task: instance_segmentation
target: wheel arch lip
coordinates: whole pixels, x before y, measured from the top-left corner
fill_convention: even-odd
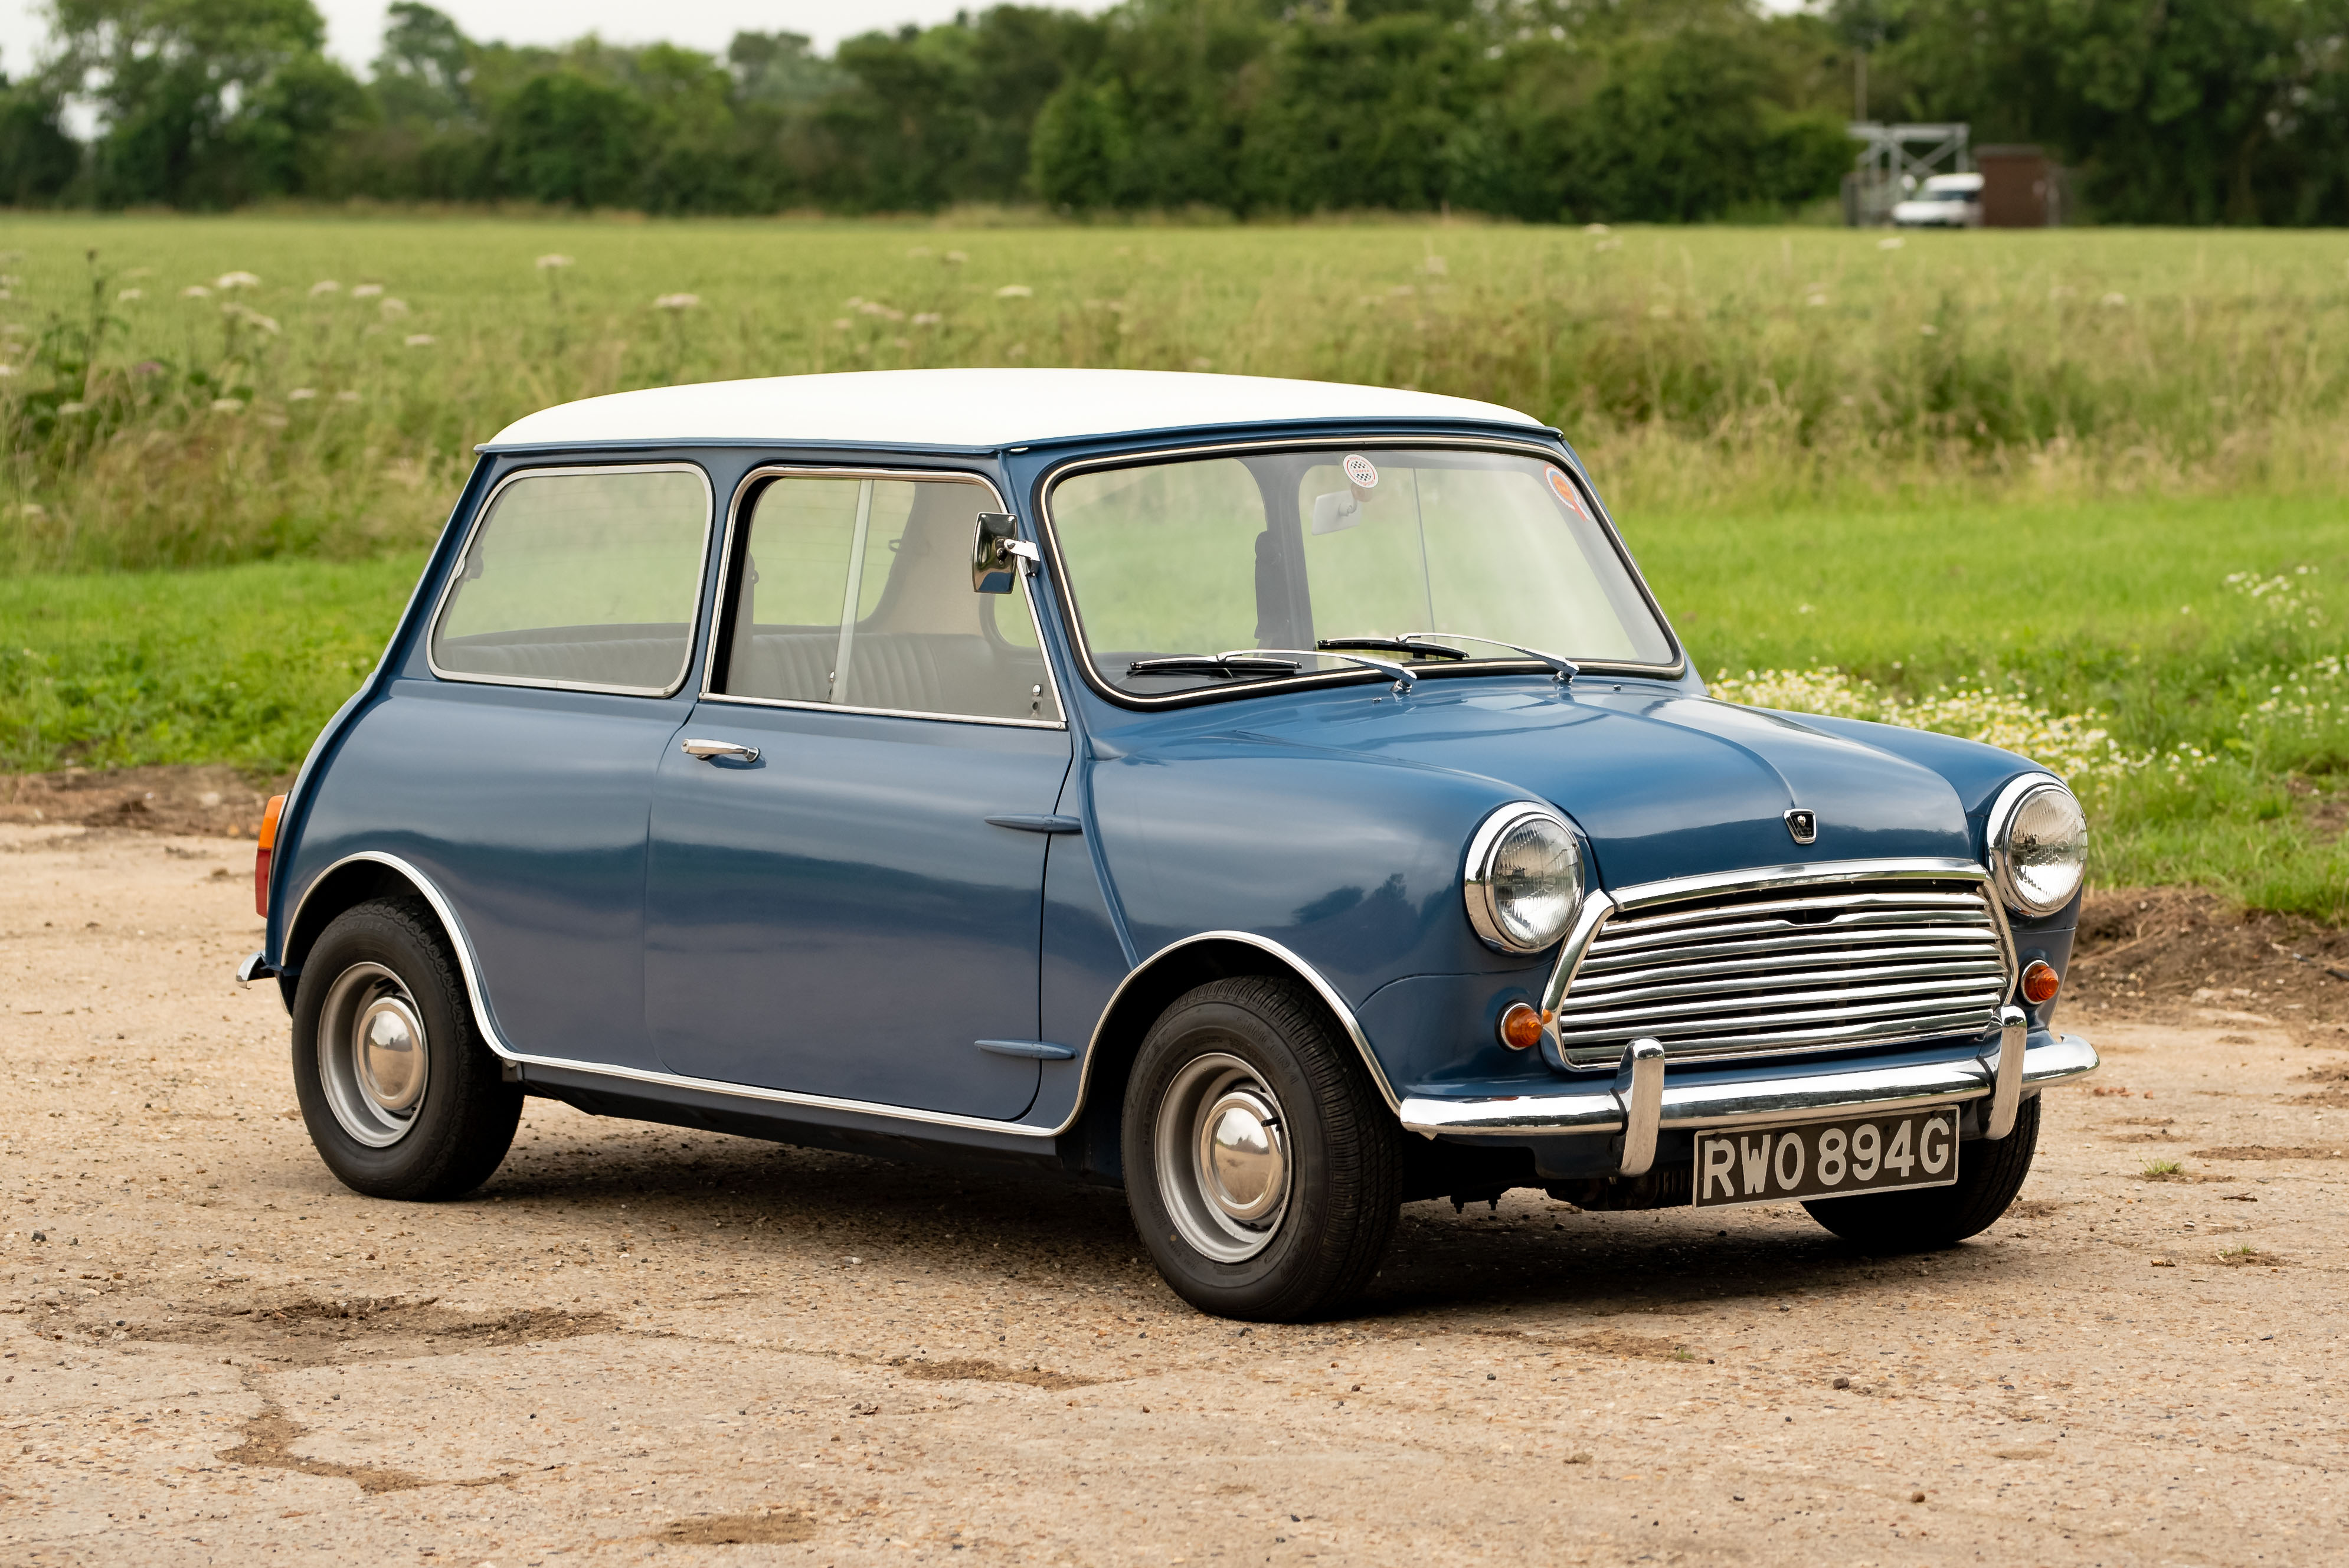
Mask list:
[[[1184,937],[1157,950],[1123,977],[1097,1019],[1083,1056],[1079,1088],[1068,1114],[1056,1125],[1026,1124],[764,1088],[525,1052],[508,1042],[496,1023],[463,921],[433,880],[411,862],[388,851],[365,849],[337,860],[311,877],[285,926],[289,937],[300,929],[314,895],[337,872],[357,864],[379,864],[409,883],[434,913],[454,952],[477,1029],[492,1053],[506,1063],[595,1074],[638,1082],[883,1119],[1040,1140],[1055,1139],[1077,1125],[1087,1113],[1095,1068],[1121,1004],[1139,982],[1160,972],[1186,951],[1212,944],[1237,944],[1263,952],[1313,989],[1353,1045],[1386,1106],[1399,1114],[1402,1102],[1372,1050],[1350,1003],[1311,965],[1277,941],[1243,931],[1209,931]]]

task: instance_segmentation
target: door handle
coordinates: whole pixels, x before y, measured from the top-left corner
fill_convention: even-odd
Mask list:
[[[682,742],[681,748],[687,755],[704,760],[728,759],[747,763],[755,762],[761,755],[760,748],[735,743],[707,739],[688,738]]]

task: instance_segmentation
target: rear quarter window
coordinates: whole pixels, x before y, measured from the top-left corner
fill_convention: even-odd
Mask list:
[[[524,473],[500,487],[470,540],[433,629],[429,650],[433,670],[443,676],[512,684],[549,685],[666,696],[683,681],[690,649],[711,507],[709,488],[700,470],[688,465]]]

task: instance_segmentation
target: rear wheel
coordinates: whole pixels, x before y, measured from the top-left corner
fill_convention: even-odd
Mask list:
[[[1351,1047],[1335,1029],[1317,998],[1293,982],[1262,976],[1215,981],[1184,995],[1159,1018],[1142,1046],[1125,1095],[1121,1137],[1129,1202],[1138,1229],[1167,1283],[1203,1312],[1261,1321],[1303,1321],[1340,1306],[1368,1282],[1385,1251],[1401,1203],[1400,1131]]]
[[[2003,1215],[2021,1190],[2033,1162],[2040,1123],[2041,1096],[2023,1100],[2008,1138],[1995,1141],[1979,1140],[1960,1144],[1960,1179],[1951,1186],[1807,1202],[1804,1205],[1816,1222],[1836,1234],[1875,1252],[1916,1252],[1946,1246],[1982,1233]]]
[[[519,1085],[504,1083],[501,1064],[481,1041],[454,959],[427,909],[409,900],[380,900],[357,906],[336,919],[321,935],[304,963],[294,1007],[293,1065],[296,1096],[314,1145],[329,1169],[347,1185],[369,1196],[432,1201],[459,1196],[481,1185],[502,1161],[517,1126],[523,1098]]]

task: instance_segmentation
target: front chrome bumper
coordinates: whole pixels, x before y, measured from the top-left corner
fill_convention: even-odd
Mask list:
[[[2023,1094],[2083,1078],[2096,1070],[2100,1060],[2091,1044],[2075,1036],[2061,1036],[2009,1054],[2004,1043],[1990,1056],[1936,1062],[1818,1068],[1795,1075],[1745,1078],[1720,1073],[1704,1075],[1713,1081],[1673,1085],[1661,1074],[1658,1089],[1647,1089],[1635,1073],[1568,1092],[1458,1099],[1415,1096],[1402,1099],[1399,1112],[1404,1127],[1423,1136],[1516,1138],[1566,1134],[1621,1135],[1633,1146],[1661,1131],[1767,1126],[1877,1109],[1904,1111],[1992,1097],[1989,1130],[1997,1137],[2013,1125],[2013,1103]],[[2020,1065],[2001,1074],[2002,1060]]]

